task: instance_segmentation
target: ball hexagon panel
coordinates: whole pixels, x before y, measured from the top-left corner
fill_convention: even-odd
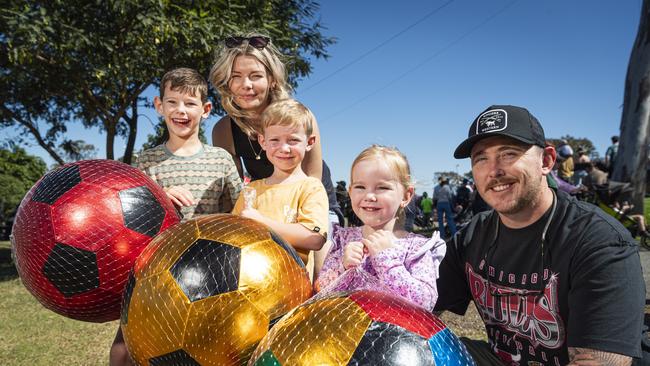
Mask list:
[[[375,291],[362,290],[358,291],[320,295],[306,302],[283,317],[261,341],[250,360],[248,365],[314,365],[318,364],[337,365],[469,365],[475,364],[463,345],[436,316],[397,296]]]
[[[51,251],[43,267],[43,275],[66,297],[70,297],[74,295],[81,294],[95,289],[99,287],[99,276],[95,252],[80,249],[63,244],[57,243]]]
[[[42,179],[40,184],[36,186],[32,198],[33,201],[46,203],[52,205],[60,197],[68,191],[80,183],[81,179],[79,170],[79,166],[75,165],[66,166],[47,175]]]
[[[123,212],[124,226],[139,233],[152,237],[159,232],[164,220],[165,214],[165,210],[157,200],[151,191],[145,186],[141,186],[119,191],[119,196]]]
[[[188,354],[184,350],[180,350],[171,353],[155,357],[149,360],[149,365],[152,366],[202,366]]]
[[[133,285],[129,284],[125,295],[121,325],[130,354],[140,365],[165,355],[183,352],[201,365],[237,365],[245,363],[258,342],[268,330],[272,322],[311,296],[311,287],[305,267],[290,247],[284,247],[274,239],[270,229],[256,221],[232,215],[220,214],[199,217],[173,227],[155,238],[136,261],[133,271]]]
[[[238,288],[239,276],[239,266],[241,254],[241,249],[230,245],[204,239],[199,239],[190,246],[178,259],[170,269],[171,274],[183,292],[191,302],[228,292],[234,291]]]
[[[18,271],[25,287],[46,307],[58,313],[75,319],[96,322],[110,321],[119,318],[121,298],[129,271],[135,260],[154,235],[180,221],[175,208],[162,189],[146,175],[135,168],[119,162],[106,160],[91,160],[71,163],[48,173],[38,181],[25,196],[17,212],[12,233],[12,248],[15,254]]]

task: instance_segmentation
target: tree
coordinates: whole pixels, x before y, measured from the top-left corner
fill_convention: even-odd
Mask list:
[[[27,192],[34,184],[46,172],[46,165],[40,158],[29,155],[20,147],[13,145],[10,149],[0,148],[0,239],[6,240],[11,227],[17,209],[22,199]]]
[[[587,138],[577,138],[570,135],[565,135],[558,139],[552,138],[546,140],[554,145],[557,149],[561,144],[562,140],[566,140],[568,144],[573,149],[575,157],[577,158],[577,148],[581,147],[586,150],[587,155],[594,159],[598,157],[598,153],[591,140]]]
[[[439,177],[444,177],[448,179],[450,185],[454,186],[459,184],[463,179],[464,177],[456,172],[448,171],[444,171],[442,172],[434,172],[434,185],[439,183],[438,182]]]
[[[630,182],[634,190],[633,199],[635,213],[643,213],[643,201],[645,193],[646,169],[648,158],[648,144],[650,108],[650,0],[644,0],[636,39],[632,49],[628,66],[625,83],[623,109],[620,127],[620,136],[618,152],[614,164],[614,168],[611,178],[616,181]]]
[[[63,160],[53,147],[60,144],[70,123],[79,123],[86,127],[97,126],[106,134],[106,158],[113,159],[115,136],[127,137],[124,161],[130,163],[138,127],[138,108],[145,100],[140,95],[147,88],[158,83],[163,72],[178,66],[192,67],[206,74],[213,61],[215,49],[226,35],[239,34],[251,29],[262,30],[270,35],[274,43],[287,55],[289,73],[293,83],[311,72],[309,57],[328,57],[324,49],[335,40],[322,35],[320,22],[314,18],[319,5],[310,0],[234,1],[221,0],[191,1],[167,0],[112,0],[108,1],[64,0],[40,1],[8,0],[0,10],[0,72],[2,105],[0,109],[0,123],[4,126],[21,126],[60,164]],[[38,127],[47,125],[46,132]]]

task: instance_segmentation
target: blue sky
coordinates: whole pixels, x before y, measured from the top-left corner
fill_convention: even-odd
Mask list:
[[[642,0],[564,1],[499,0],[373,1],[328,0],[321,2],[320,17],[327,29],[323,32],[339,41],[328,49],[329,60],[313,60],[313,74],[301,81],[294,96],[313,110],[319,122],[325,158],[331,167],[334,180],[348,180],[351,161],[362,149],[373,143],[396,146],[409,158],[419,192],[431,189],[434,171],[470,171],[469,160],[454,160],[452,151],[463,140],[474,117],[491,104],[512,104],[526,107],[540,120],[549,139],[566,135],[589,138],[602,156],[609,143],[609,137],[619,132],[625,76],[630,53],[636,35]],[[95,130],[80,130],[70,136],[85,139],[99,148],[99,157],[105,156],[104,136]],[[140,148],[152,126],[141,117],[136,148]],[[28,150],[52,162],[40,148],[34,147]],[[118,139],[115,146],[118,155],[123,151],[125,142]],[[218,118],[213,117],[205,122],[208,133]],[[155,121],[155,111],[148,111],[148,115]]]

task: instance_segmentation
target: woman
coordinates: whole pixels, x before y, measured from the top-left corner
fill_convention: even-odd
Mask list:
[[[286,69],[282,60],[283,56],[272,43],[270,38],[255,32],[245,36],[228,37],[210,73],[210,81],[220,94],[222,106],[228,114],[217,122],[212,131],[213,145],[221,147],[231,154],[242,178],[244,167],[253,180],[267,178],[273,171],[273,166],[268,160],[256,138],[261,131],[259,117],[266,107],[274,101],[290,97],[291,88],[287,81]],[[316,136],[316,141],[311,150],[306,154],[301,166],[307,175],[321,179],[328,194],[330,210],[330,221],[341,222],[342,214],[336,200],[336,196],[327,165],[322,160],[322,152],[319,129],[315,123],[313,132]],[[329,247],[327,243],[315,256],[315,274],[319,270]]]

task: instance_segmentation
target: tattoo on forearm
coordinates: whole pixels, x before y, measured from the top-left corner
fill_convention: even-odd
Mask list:
[[[569,347],[569,353],[570,365],[583,366],[598,366],[602,365],[623,366],[630,366],[633,358],[624,355],[596,350],[585,348],[581,348]]]

